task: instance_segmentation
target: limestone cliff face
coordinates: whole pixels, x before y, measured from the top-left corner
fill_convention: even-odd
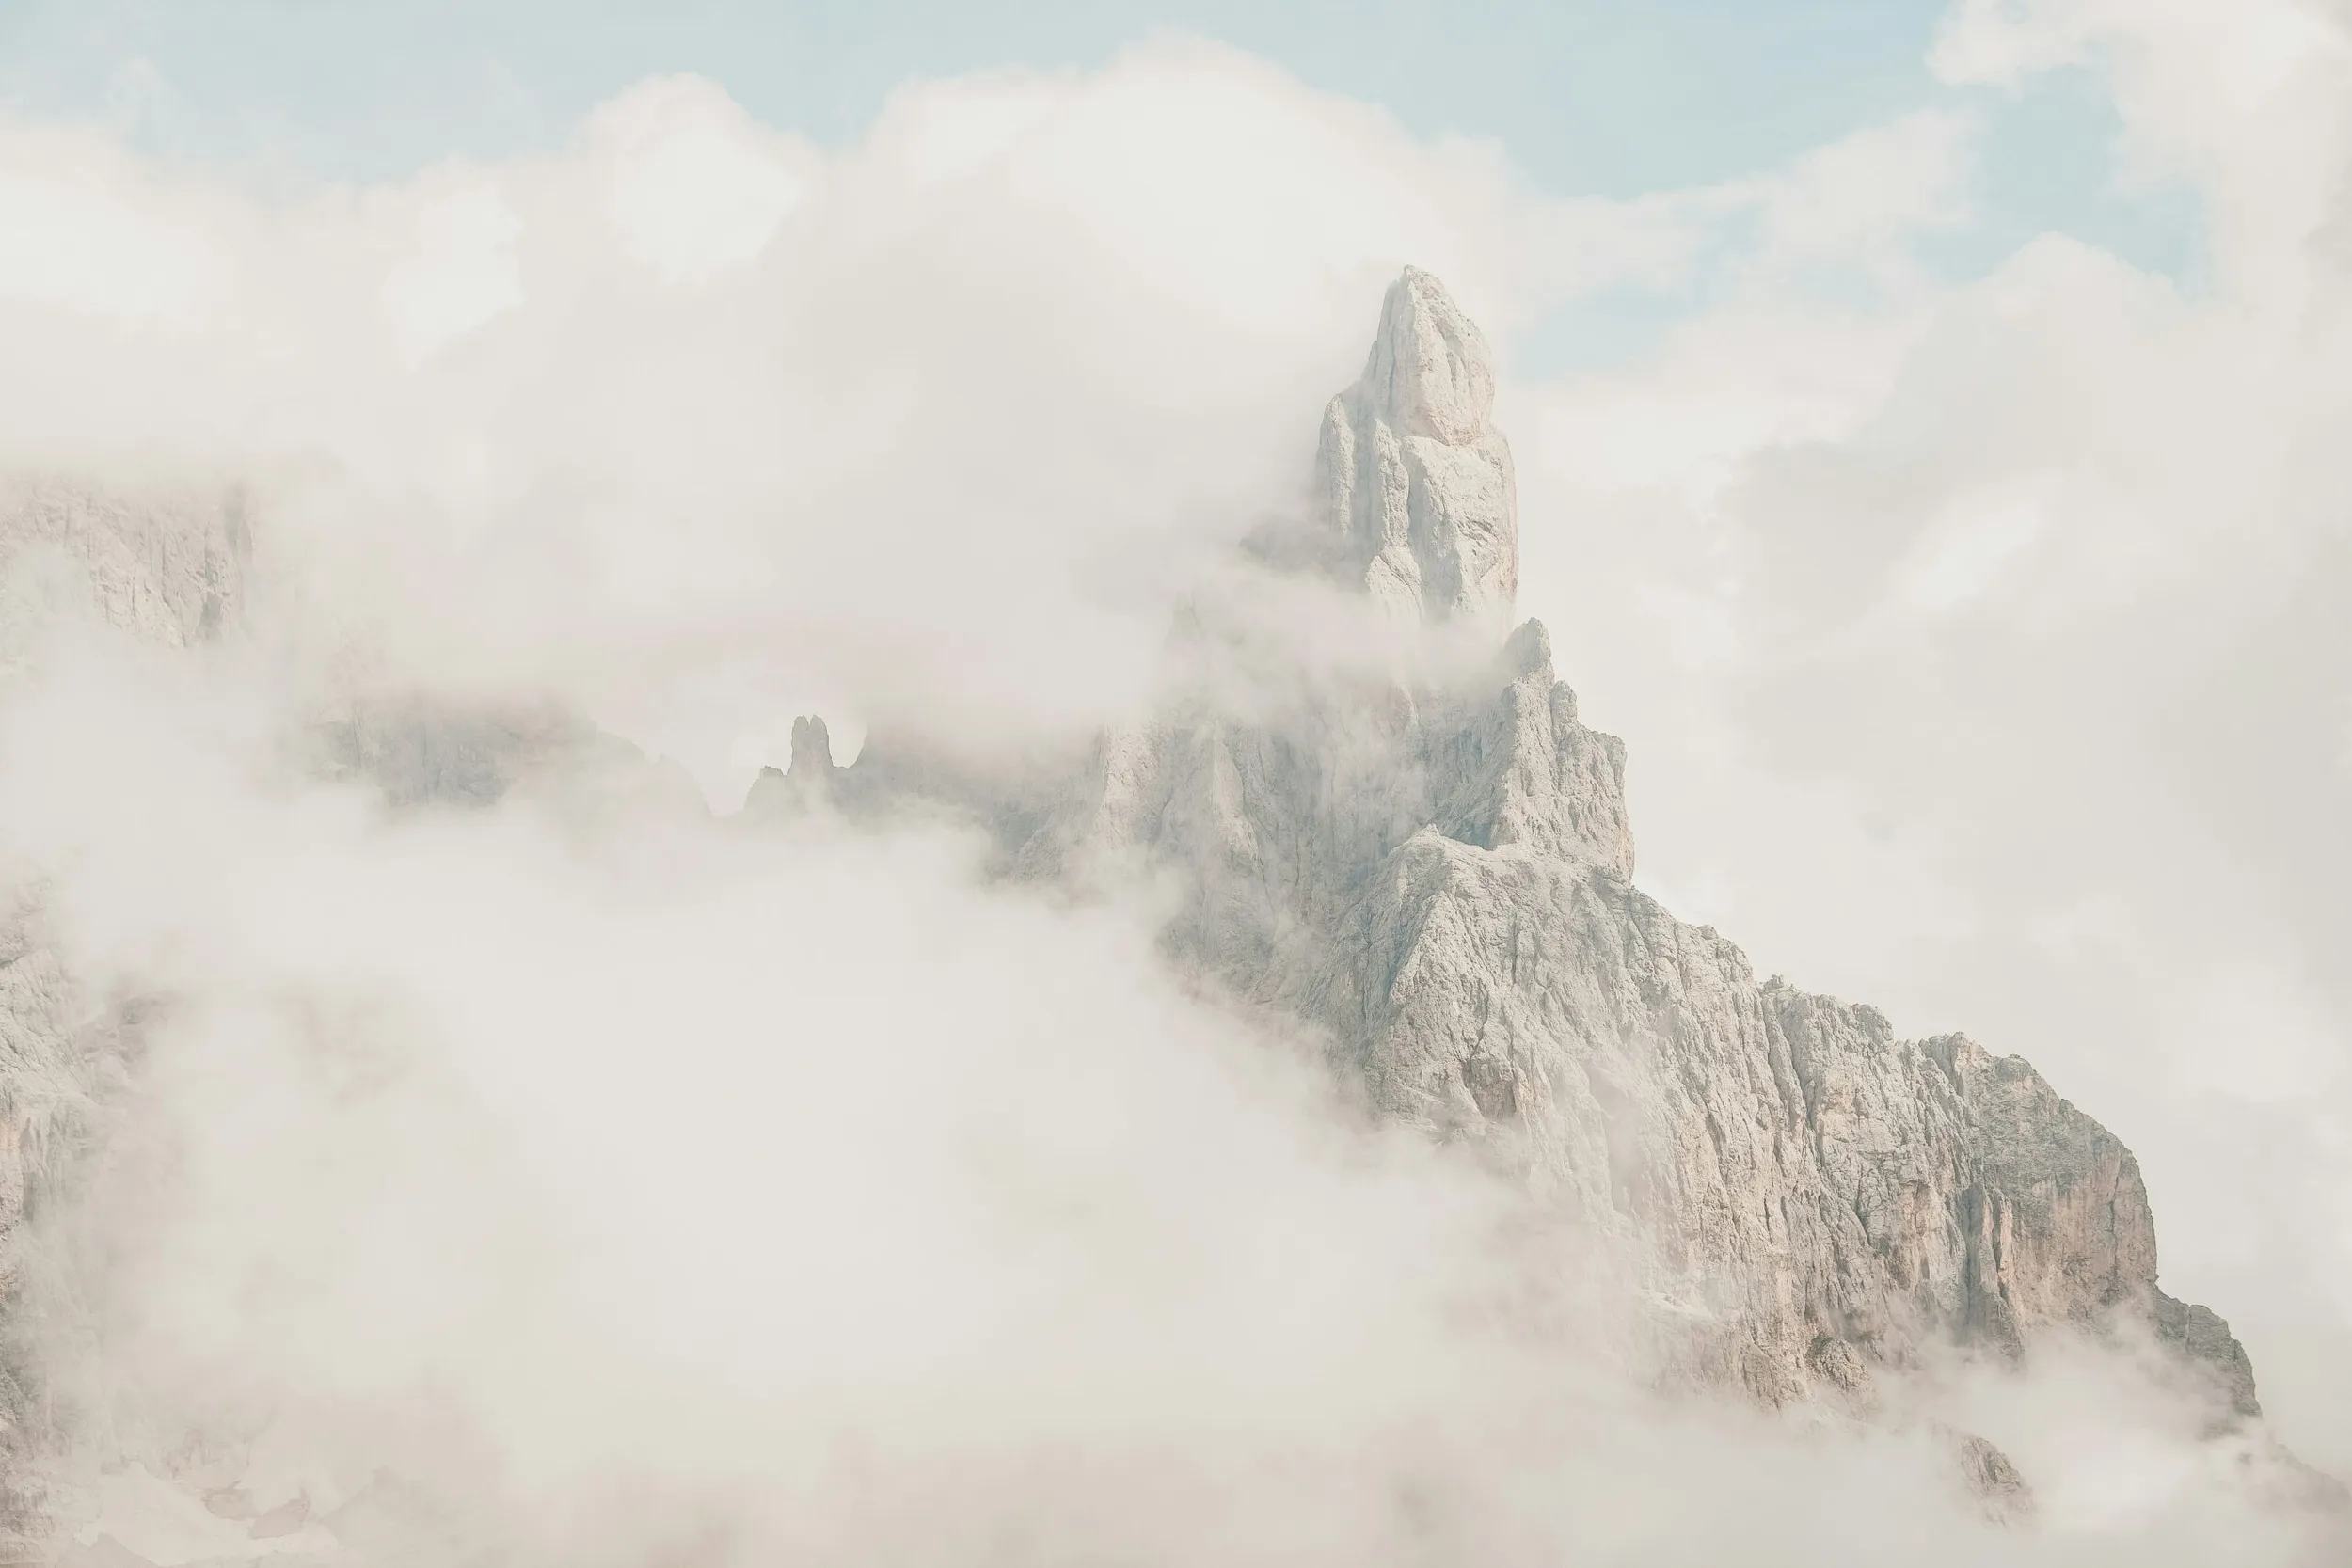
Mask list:
[[[2247,1357],[2219,1317],[2160,1291],[2153,1222],[2133,1155],[2017,1057],[1995,1057],[1967,1038],[1901,1039],[1880,1013],[1756,976],[1740,948],[1712,929],[1685,925],[1635,887],[1620,741],[1585,727],[1536,622],[1504,635],[1517,582],[1516,520],[1508,444],[1489,423],[1494,382],[1483,341],[1429,275],[1409,270],[1389,292],[1366,372],[1327,409],[1319,449],[1322,504],[1310,537],[1258,553],[1359,587],[1402,631],[1406,657],[1349,679],[1299,677],[1304,693],[1273,718],[1182,698],[1157,721],[1104,737],[1086,773],[1035,829],[1022,814],[993,813],[1025,875],[1084,880],[1137,864],[1178,872],[1185,897],[1167,938],[1175,959],[1247,1000],[1285,1009],[1324,1032],[1335,1069],[1376,1113],[1442,1139],[1474,1141],[1574,1218],[1619,1243],[1656,1309],[1652,1348],[1664,1376],[1745,1389],[1765,1402],[1867,1408],[1878,1374],[1950,1341],[2018,1356],[2049,1329],[2139,1323],[2203,1370],[2235,1419],[2259,1413]],[[1501,644],[1481,673],[1413,674],[1413,639],[1458,636],[1467,623]],[[874,766],[865,758],[839,773],[848,799]]]
[[[40,622],[68,608],[94,610],[105,622],[164,646],[185,647],[208,640],[237,617],[245,597],[249,547],[244,497],[236,488],[160,486],[145,489],[107,489],[39,475],[0,478],[0,670],[23,655],[24,640]]]
[[[1740,949],[1711,929],[1686,926],[1607,867],[1514,846],[1490,850],[1427,827],[1397,847],[1348,908],[1302,999],[1333,1030],[1343,1068],[1361,1076],[1375,1105],[1435,1134],[1494,1141],[1563,1203],[1639,1244],[1651,1295],[1674,1306],[1676,1371],[1744,1386],[1767,1402],[1867,1397],[1875,1369],[1909,1364],[1931,1339],[1967,1339],[2018,1354],[2037,1330],[2066,1323],[2097,1330],[2121,1310],[2161,1329],[2176,1307],[2157,1291],[2154,1231],[2138,1170],[2127,1149],[2015,1058],[1994,1058],[1964,1037],[1903,1041],[1878,1012],[1756,978]],[[2203,1352],[2241,1412],[2255,1413],[2242,1354],[2224,1330]]]

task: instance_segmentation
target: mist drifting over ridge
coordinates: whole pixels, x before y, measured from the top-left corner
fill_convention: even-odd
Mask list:
[[[2324,1239],[2335,1101],[2323,982],[2296,956],[2333,926],[2320,884],[2205,825],[2227,767],[2100,798],[2166,856],[2166,877],[2235,894],[2253,884],[2292,938],[2197,924],[2181,895],[2133,912],[2108,834],[2020,923],[2037,961],[2146,999],[2087,1002],[1966,925],[2009,914],[2012,890],[1953,879],[1953,842],[1983,847],[1982,782],[1931,728],[1819,792],[1784,752],[1836,735],[1801,683],[2046,740],[2030,699],[1982,719],[2017,666],[2098,689],[2191,581],[2222,625],[2319,626],[2330,578],[2280,599],[2263,574],[2331,548],[2301,520],[2326,489],[2337,281],[2302,238],[2329,210],[2324,170],[2228,182],[2215,293],[2193,298],[2065,243],[1948,290],[1904,265],[1919,229],[1964,201],[1965,127],[1914,122],[1770,181],[1624,207],[1545,202],[1475,148],[1428,148],[1257,65],[1183,48],[1144,55],[1095,78],[979,81],[911,91],[868,144],[832,160],[771,135],[709,87],[671,82],[610,107],[562,160],[438,171],[286,208],[146,165],[80,132],[19,128],[18,208],[116,245],[119,272],[28,269],[11,251],[9,332],[40,372],[21,378],[10,457],[67,485],[214,509],[232,484],[254,526],[233,635],[169,657],[79,620],[72,569],[20,572],[11,556],[6,847],[91,1017],[123,994],[152,996],[121,1149],[87,1198],[103,1351],[71,1374],[132,1387],[148,1422],[230,1412],[257,1514],[300,1495],[323,1516],[382,1466],[436,1482],[440,1506],[510,1552],[1031,1560],[1126,1548],[1203,1556],[1541,1555],[1563,1544],[1664,1558],[1735,1541],[1814,1557],[1854,1551],[1853,1497],[1883,1502],[1873,1558],[1920,1520],[1952,1558],[2162,1539],[2184,1561],[2286,1550],[2195,1474],[2197,1414],[2094,1356],[1986,1387],[2055,1449],[2084,1410],[2133,1413],[2109,1474],[2040,1477],[2042,1532],[1969,1536],[1924,1436],[1815,1440],[1737,1408],[1659,1407],[1605,1358],[1556,1354],[1612,1303],[1553,1299],[1574,1242],[1501,1243],[1529,1222],[1507,1191],[1413,1140],[1347,1132],[1306,1044],[1270,1044],[1155,968],[1149,937],[1165,911],[1074,908],[981,884],[983,849],[951,828],[757,835],[693,820],[691,791],[389,815],[364,784],[310,782],[288,737],[357,697],[488,705],[553,699],[648,749],[679,757],[723,807],[819,707],[880,725],[930,722],[964,752],[1025,755],[1145,703],[1173,601],[1266,512],[1298,512],[1319,401],[1351,375],[1395,262],[1429,263],[1500,338],[1555,293],[1682,265],[1714,223],[1759,215],[1766,240],[1715,309],[1637,371],[1546,388],[1505,378],[1529,521],[1525,598],[1553,622],[1563,668],[1629,747],[1645,858],[1710,802],[1674,759],[1761,754],[1728,829],[1766,846],[1745,865],[1916,906],[1886,924],[1958,921],[1950,970],[1879,962],[1916,1007],[2022,1049],[2149,1158],[2169,1259],[2236,1119],[2285,1133],[2265,1190],[2317,1195],[2265,1221]],[[2324,30],[2237,121],[2134,122],[2187,162],[2325,138],[2327,73],[2342,68]],[[1954,24],[1950,70],[2021,70],[2114,26],[2121,94],[2196,51],[2190,23]],[[2106,748],[2026,750],[2016,852],[2133,769],[2129,704],[2096,716]],[[1983,390],[2044,373],[2052,333],[2138,418],[2004,429]],[[2326,1460],[2330,1429],[2291,1423],[2296,1389],[2336,1376],[2314,1333],[2255,1346],[2265,1398]],[[1845,987],[1837,899],[1764,914],[1799,976]],[[2086,1042],[2057,1053],[1975,1017],[1974,980],[2015,978]],[[2210,1053],[2164,1029],[2110,1111],[2100,1064],[2141,1012],[2185,993]],[[2178,993],[2131,969],[2136,920],[2217,945]],[[1821,259],[1867,275],[1867,303],[1805,316],[1775,292]],[[2211,1238],[2199,1295],[2244,1316],[2272,1292]],[[1105,187],[1119,153],[1162,170],[1187,218]],[[1927,841],[1873,842],[1859,800],[1915,799]],[[1641,409],[1698,406],[1685,445],[1611,440]],[[132,1544],[151,1560],[202,1560],[250,1520]],[[2340,668],[2341,643],[2230,654],[2254,672]],[[1242,115],[1289,163],[1199,131],[1205,105]],[[2166,1107],[2223,1106],[2164,1167]],[[1892,516],[1910,531],[1847,549],[1841,517]]]

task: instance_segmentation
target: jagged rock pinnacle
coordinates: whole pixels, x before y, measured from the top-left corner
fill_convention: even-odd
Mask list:
[[[1409,266],[1386,293],[1380,326],[1361,377],[1327,406],[1318,453],[1324,525],[1335,538],[1343,571],[1403,618],[1437,622],[1466,615],[1506,625],[1514,609],[1518,574],[1515,480],[1508,443],[1489,423],[1495,388],[1490,352],[1481,331],[1458,309],[1436,277]]]
[[[753,816],[791,815],[832,800],[836,779],[844,772],[832,760],[828,729],[822,718],[805,715],[795,718],[790,734],[788,769],[781,771],[772,767],[763,768],[748,792],[744,810]]]
[[[1488,434],[1494,391],[1490,351],[1478,326],[1460,312],[1435,276],[1408,266],[1385,295],[1381,321],[1359,385],[1370,405],[1401,431],[1458,446],[1470,444]]]
[[[830,774],[834,768],[826,723],[819,716],[803,716],[795,719],[791,731],[789,774],[797,778],[805,776],[812,779]]]

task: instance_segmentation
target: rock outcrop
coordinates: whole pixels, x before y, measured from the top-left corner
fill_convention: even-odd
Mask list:
[[[828,805],[841,770],[833,760],[829,733],[823,720],[812,716],[796,717],[790,734],[788,769],[763,768],[751,787],[745,802],[745,810],[755,815],[787,813]]]
[[[1377,335],[1361,378],[1327,405],[1317,459],[1323,506],[1336,537],[1330,557],[1378,603],[1406,618],[1507,617],[1517,591],[1518,552],[1513,474],[1508,444],[1489,424],[1496,384],[1485,338],[1429,274],[1409,268],[1387,294]]]
[[[1331,402],[1322,425],[1320,509],[1307,529],[1253,543],[1260,560],[1348,583],[1377,605],[1391,639],[1350,676],[1296,673],[1297,689],[1239,714],[1206,694],[1176,700],[1158,721],[1103,737],[1087,770],[1041,821],[967,796],[1024,875],[1084,882],[1140,866],[1178,875],[1184,896],[1166,938],[1173,960],[1247,1002],[1281,1009],[1322,1032],[1336,1073],[1377,1116],[1481,1148],[1629,1259],[1649,1313],[1654,1370],[1669,1380],[1741,1388],[1762,1402],[1868,1411],[1881,1378],[1949,1343],[2017,1358],[2050,1331],[2142,1328],[2209,1382],[2222,1426],[2259,1417],[2247,1354],[2218,1316],[2163,1293],[2147,1192],[2131,1151],[2017,1058],[1995,1056],[1964,1037],[1902,1039],[1881,1013],[1757,976],[1738,946],[1711,928],[1685,925],[1634,885],[1621,742],[1586,727],[1537,622],[1503,635],[1517,586],[1515,502],[1508,443],[1489,423],[1494,382],[1482,339],[1429,275],[1409,269],[1390,291],[1364,376]],[[1417,653],[1470,624],[1501,643],[1485,670],[1465,674]],[[2023,1488],[2007,1461],[1977,1444],[1963,1457],[2005,1497]],[[887,797],[863,759],[841,775],[851,798]],[[1186,635],[1215,641],[1216,615],[1195,610]]]

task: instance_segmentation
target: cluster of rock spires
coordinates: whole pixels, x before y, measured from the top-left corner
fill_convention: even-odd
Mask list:
[[[1086,886],[1138,869],[1175,874],[1184,893],[1166,947],[1190,975],[1317,1033],[1342,1083],[1375,1115],[1477,1148],[1638,1263],[1663,1376],[1867,1416],[1878,1383],[1945,1344],[2020,1357],[2046,1334],[2137,1325],[2213,1386],[2219,1425],[2258,1436],[2261,1418],[2249,1359],[2219,1317],[2159,1290],[2153,1221],[2134,1156],[2017,1057],[1995,1057],[1963,1037],[1903,1040],[1879,1012],[1757,977],[1740,949],[1711,928],[1686,926],[1634,886],[1621,742],[1584,726],[1539,623],[1510,627],[1518,565],[1511,451],[1491,422],[1494,377],[1483,337],[1429,275],[1410,269],[1391,288],[1363,377],[1330,402],[1321,427],[1315,515],[1252,541],[1259,561],[1360,598],[1402,654],[1387,667],[1300,682],[1291,702],[1230,712],[1210,690],[1177,696],[1156,721],[1104,736],[1075,774],[1007,787],[884,742],[836,767],[819,720],[795,723],[789,769],[762,774],[745,816],[823,810],[882,815],[928,804],[977,816],[997,835],[1009,874]],[[12,597],[58,562],[87,576],[110,620],[172,646],[199,641],[234,617],[247,549],[240,502],[138,506],[39,485],[0,500],[0,582]],[[316,767],[377,779],[393,804],[493,801],[521,776],[596,755],[594,728],[544,710],[455,715],[421,705],[356,711],[320,728]],[[75,1013],[29,903],[0,924],[0,1243],[10,1245],[58,1107],[87,1092],[107,1028]],[[18,1365],[1,1384],[0,1502],[25,1537],[38,1534],[39,1496],[20,1482],[39,1430],[28,1394],[39,1370]],[[1997,1502],[2022,1503],[2023,1482],[1998,1451],[1973,1438],[1960,1446],[1976,1484]],[[1484,645],[1472,673],[1415,660],[1422,640]],[[1189,622],[1199,639],[1219,636],[1214,613]]]

